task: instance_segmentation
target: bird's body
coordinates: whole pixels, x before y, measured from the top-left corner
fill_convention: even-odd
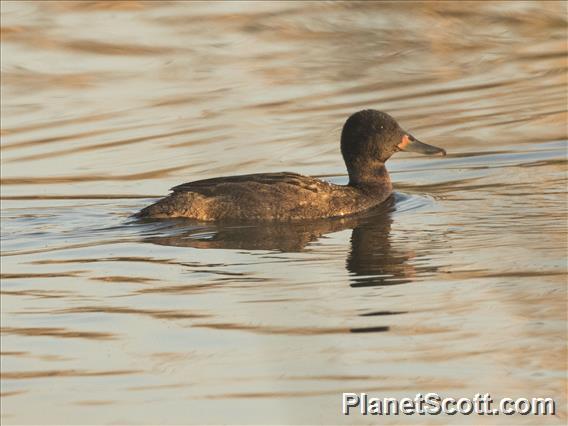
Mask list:
[[[350,116],[343,128],[341,138],[341,150],[349,175],[349,184],[337,185],[311,177],[288,172],[255,174],[215,178],[190,182],[174,187],[170,195],[141,210],[136,216],[143,218],[164,218],[183,217],[201,221],[250,220],[290,221],[350,216],[375,207],[389,198],[392,192],[392,187],[385,163],[397,151],[412,151],[430,155],[445,154],[444,150],[418,141],[400,127],[391,115],[375,110],[362,110]]]
[[[373,207],[381,203],[391,195],[392,187],[387,173],[380,186],[375,186],[373,191],[368,191],[347,185],[337,185],[315,178],[294,173],[283,172],[244,175],[209,179],[186,183],[172,188],[172,194],[152,205],[145,208],[139,213],[140,217],[164,218],[171,217],[186,217],[201,221],[238,220],[277,220],[282,221],[349,216]]]

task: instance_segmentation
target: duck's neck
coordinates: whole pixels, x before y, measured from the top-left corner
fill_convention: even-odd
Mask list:
[[[385,162],[368,160],[363,163],[354,164],[348,167],[349,179],[349,186],[353,186],[366,192],[370,195],[375,193],[382,198],[386,193],[390,194],[392,191],[392,186],[390,178],[384,163]]]

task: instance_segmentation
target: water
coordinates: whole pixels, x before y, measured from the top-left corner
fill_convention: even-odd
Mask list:
[[[566,194],[566,2],[301,3],[168,3],[95,1],[91,2],[2,2],[2,422],[11,424],[210,423],[439,423],[566,424],[566,253],[567,249]],[[399,155],[388,163],[396,192],[395,201],[362,218],[270,226],[196,224],[183,221],[135,222],[129,216],[182,182],[223,175],[288,170],[347,182],[338,142],[341,127],[348,114],[365,107],[386,110],[420,139],[448,150],[445,159]],[[419,391],[460,398],[488,392],[493,397],[554,397],[558,415],[539,419],[532,416],[342,417],[341,392],[363,392],[382,397],[413,397]]]

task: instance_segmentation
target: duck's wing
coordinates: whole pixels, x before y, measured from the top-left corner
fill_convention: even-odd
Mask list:
[[[245,220],[289,220],[318,218],[349,215],[364,208],[366,206],[356,200],[360,195],[354,188],[335,185],[312,177],[286,172],[243,175],[208,179],[186,183],[172,188],[172,194],[141,211],[139,217],[186,217],[204,221],[232,219]]]
[[[176,186],[170,189],[173,193],[192,192],[208,195],[217,192],[222,188],[233,187],[237,186],[242,187],[248,185],[252,185],[252,187],[259,185],[268,185],[283,184],[303,186],[308,182],[322,182],[317,179],[290,172],[279,172],[277,173],[265,173],[241,175],[200,180],[186,183]]]

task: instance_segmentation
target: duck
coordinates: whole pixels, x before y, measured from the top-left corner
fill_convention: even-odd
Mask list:
[[[383,203],[392,196],[393,187],[385,164],[393,154],[401,151],[432,155],[446,156],[446,150],[421,142],[402,128],[394,118],[381,110],[365,109],[352,114],[343,125],[340,141],[340,147],[349,177],[347,185],[338,185],[320,179],[291,172],[260,173],[212,178],[185,183],[171,188],[171,194],[140,210],[134,217],[154,219],[175,218],[186,218],[204,222],[227,221],[292,221],[346,217],[367,211]]]

